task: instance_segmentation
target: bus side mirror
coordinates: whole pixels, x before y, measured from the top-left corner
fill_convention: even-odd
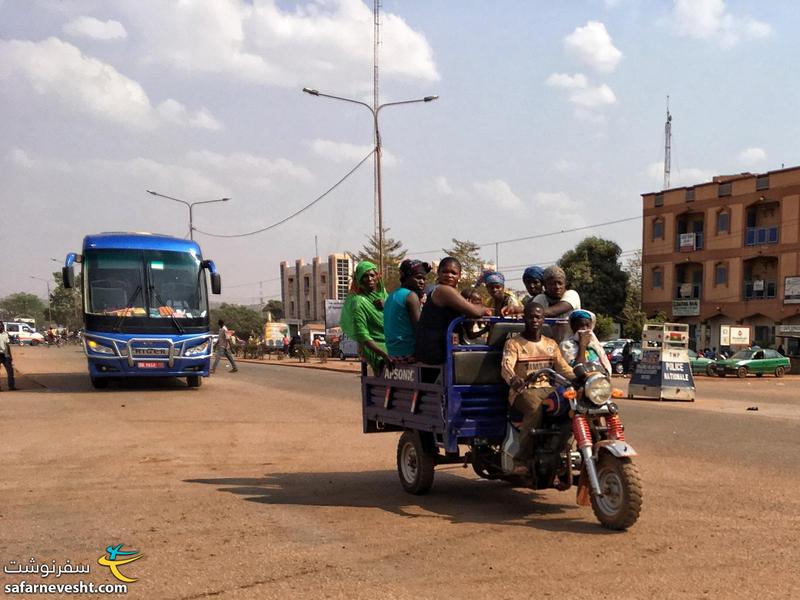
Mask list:
[[[62,279],[64,288],[69,289],[74,288],[75,284],[75,276],[73,268],[64,266],[62,269]]]
[[[211,285],[212,293],[216,295],[220,294],[222,289],[221,282],[221,277],[219,273],[210,273],[211,281]]]

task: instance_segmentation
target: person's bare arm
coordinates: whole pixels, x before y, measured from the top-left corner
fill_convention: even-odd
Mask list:
[[[549,318],[561,316],[572,311],[574,306],[568,302],[564,301],[560,301],[550,306],[543,309],[543,313],[546,318]]]
[[[413,292],[406,295],[405,305],[408,312],[409,318],[412,325],[416,326],[419,320],[421,312],[421,305],[420,300],[416,293]]]
[[[490,316],[494,313],[491,308],[473,304],[464,299],[456,289],[451,287],[442,285],[438,287],[434,295],[433,302],[438,306],[451,308],[468,317],[475,318],[479,318],[485,316]]]

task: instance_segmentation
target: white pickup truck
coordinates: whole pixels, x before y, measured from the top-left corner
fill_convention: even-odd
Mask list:
[[[4,322],[5,329],[12,341],[21,345],[26,344],[33,346],[44,343],[45,339],[43,335],[39,333],[28,324],[19,322]]]

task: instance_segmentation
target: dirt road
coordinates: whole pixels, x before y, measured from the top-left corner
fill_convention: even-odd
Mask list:
[[[130,598],[533,598],[799,598],[800,476],[796,458],[800,428],[792,380],[697,381],[702,395],[695,405],[621,401],[628,438],[642,455],[638,462],[645,484],[645,502],[640,521],[627,533],[610,533],[597,526],[590,509],[575,506],[573,493],[535,492],[481,479],[459,466],[440,468],[431,495],[416,498],[401,491],[395,470],[396,434],[362,435],[356,375],[242,363],[239,374],[222,373],[193,391],[180,382],[138,383],[101,392],[90,389],[82,356],[73,349],[25,349],[15,354],[25,390],[0,394],[0,450],[4,467],[0,488],[0,563],[69,561],[92,567],[86,576],[1,575],[4,586],[24,580],[48,583],[115,583],[108,568],[96,563],[110,545],[140,551],[142,559],[118,569],[138,581],[128,584]],[[754,402],[760,411],[745,411]]]

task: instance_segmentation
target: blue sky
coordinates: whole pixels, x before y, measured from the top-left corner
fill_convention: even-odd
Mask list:
[[[429,1],[382,2],[381,101],[386,102],[439,94],[437,102],[387,108],[381,115],[385,224],[411,253],[445,247],[453,237],[484,243],[585,226],[641,214],[640,194],[661,188],[665,99],[669,95],[673,119],[673,186],[701,182],[718,173],[760,172],[800,163],[794,99],[798,96],[798,16],[791,3],[720,0],[540,2]],[[370,101],[372,93],[372,3],[359,0],[177,2],[0,0],[0,201],[4,222],[2,295],[21,290],[44,294],[43,284],[29,276],[46,277],[66,252],[79,249],[83,234],[119,229],[186,235],[186,207],[146,195],[146,188],[193,202],[229,196],[232,202],[196,208],[195,226],[205,232],[234,235],[271,224],[311,201],[348,171],[370,150],[372,118],[364,108],[302,94],[302,86]],[[281,227],[253,237],[226,239],[196,234],[207,256],[214,258],[223,274],[224,300],[247,303],[279,295],[278,262],[313,257],[316,234],[321,255],[360,247],[372,230],[372,165],[369,161],[319,204]],[[641,221],[499,246],[501,268],[516,287],[525,264],[550,263],[589,233],[615,240],[627,252],[641,246]],[[482,256],[494,259],[495,245],[486,245]]]

